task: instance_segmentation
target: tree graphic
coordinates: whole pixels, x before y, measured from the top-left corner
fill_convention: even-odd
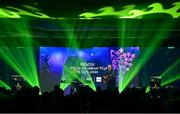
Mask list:
[[[117,83],[122,84],[125,74],[125,73],[129,71],[133,64],[134,59],[136,58],[136,54],[134,53],[132,53],[129,51],[126,52],[124,48],[120,48],[119,50],[110,50],[111,57],[113,69],[117,72],[118,72],[117,75],[119,75],[115,77],[117,77],[116,80],[116,85],[117,85],[119,84]]]

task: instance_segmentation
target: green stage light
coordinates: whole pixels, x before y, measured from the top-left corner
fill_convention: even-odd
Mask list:
[[[7,84],[0,80],[0,87],[4,87],[8,90],[11,90],[11,87],[7,85]]]
[[[175,47],[171,46],[172,47],[168,47],[168,49],[175,49]]]
[[[130,69],[133,71],[129,71],[126,75],[122,85],[121,85],[122,87],[119,86],[119,91],[123,91],[128,85],[135,76],[138,73],[155,51],[168,36],[169,33],[165,30],[168,29],[170,26],[171,28],[172,23],[170,22],[166,23],[168,24],[163,24],[167,22],[162,21],[159,25],[145,24],[136,24],[140,26],[145,26],[144,28],[148,27],[152,28],[157,29],[157,31],[149,33],[146,32],[148,31],[143,32],[141,31],[135,34],[136,36],[134,37],[142,37],[142,39],[137,42],[139,43],[137,44],[136,43],[137,41],[127,42],[126,37],[128,35],[126,32],[127,28],[126,27],[126,20],[120,20],[119,23],[119,31],[120,31],[118,35],[119,37],[119,46],[121,47],[125,46],[125,44],[138,45],[142,45],[146,46],[146,45],[151,46],[153,47],[149,47],[144,50],[141,51],[142,55],[135,63],[134,66],[137,66]],[[60,20],[63,27],[67,29],[64,30],[70,30],[66,32],[68,39],[68,44],[74,47],[79,47],[82,45],[77,43],[77,37],[74,32],[75,24],[77,24],[78,23],[67,21],[63,22],[63,20]],[[98,43],[103,43],[103,42],[102,38]],[[97,35],[101,36],[101,34],[96,34],[97,37]],[[87,46],[90,44],[88,43],[85,45]],[[108,37],[108,32],[106,32],[106,33]],[[163,39],[161,38],[164,37]],[[134,24],[133,22],[132,24]],[[139,64],[140,62],[140,66]],[[164,30],[161,30],[162,29]]]
[[[62,26],[64,29],[64,31],[66,35],[68,41],[67,44],[68,47],[74,47],[78,48],[79,47],[79,43],[77,37],[75,33],[75,29],[76,21],[75,19],[71,20],[63,19],[59,21],[60,23],[59,27],[60,26]]]
[[[0,48],[1,58],[7,63],[18,73],[32,86],[38,86],[39,88],[39,85],[37,71],[34,61],[34,57],[33,59],[31,53],[30,51],[31,51],[30,47],[25,47],[21,49],[9,49],[6,47],[7,48],[1,47]]]
[[[130,71],[126,73],[124,77],[123,83],[121,87],[119,87],[119,92],[122,92],[134,78],[145,64],[149,59],[151,56],[153,52],[154,50],[155,52],[155,48],[151,47],[150,47],[145,50],[147,51],[143,53],[145,54],[143,54],[139,57],[137,61],[135,61],[134,66],[129,70]]]
[[[162,86],[164,86],[174,82],[180,79],[180,74],[176,75],[171,75],[171,79],[170,77],[169,80],[165,80],[162,82]]]
[[[68,67],[65,66],[63,67],[64,71],[62,77],[61,81],[62,79],[62,81],[65,80],[65,82],[61,82],[60,84],[60,88],[63,90],[65,90],[70,84],[71,86],[71,84],[74,79],[75,74],[76,75],[73,71],[68,68]]]
[[[180,79],[180,59],[179,59],[176,61],[169,67],[160,75],[161,79],[161,86],[165,86],[171,83]],[[146,93],[150,91],[150,87],[148,86],[146,89]]]
[[[168,37],[170,33],[166,31],[169,27],[170,29],[174,23],[168,22],[170,23],[164,24],[164,22],[163,22],[158,25],[160,27],[156,28],[157,30],[158,32],[154,32],[153,34],[153,32],[150,34],[146,34],[146,32],[143,32],[139,35],[142,36],[146,37],[146,35],[147,37],[148,38],[143,38],[138,41],[138,45],[145,46],[150,46],[143,49],[144,48],[141,48],[139,57],[137,59],[134,63],[133,67],[126,73],[123,80],[121,85],[119,85],[119,92],[122,92],[134,78],[138,73],[141,69],[147,62],[149,60],[156,50],[163,42],[167,37],[168,39]],[[158,31],[159,30],[161,29],[165,29],[162,31]],[[148,24],[149,25],[144,25],[147,26],[153,26]],[[148,39],[149,38],[151,39]],[[125,41],[126,43],[126,40]]]
[[[89,42],[81,44],[80,45],[79,41],[82,40],[84,39],[82,38],[77,39],[77,35],[79,35],[78,33],[75,33],[75,27],[79,28],[77,27],[81,26],[80,27],[84,25],[78,23],[77,24],[75,20],[71,20],[63,19],[58,22],[60,22],[60,26],[62,26],[63,27],[66,34],[67,39],[68,41],[67,43],[68,47],[74,47],[78,49],[79,47],[83,47],[85,46],[89,47],[91,44]],[[84,85],[87,85],[95,91],[96,91],[96,88],[93,81],[91,76],[88,70],[87,71],[87,67],[85,68],[86,70],[84,71],[88,74],[86,74],[89,79],[89,82],[88,83],[85,81],[79,78],[79,76],[75,73],[70,70],[69,66],[65,65],[64,66],[64,72],[62,76],[62,80],[66,80],[70,82],[71,82],[75,79],[76,79]],[[99,32],[96,34],[93,33],[95,32],[90,32],[91,31],[87,32],[83,32],[83,34],[79,34],[85,36],[87,36],[88,38],[89,34],[99,36],[101,37],[101,34]],[[71,83],[61,83],[60,86],[63,90],[67,88]],[[80,59],[79,61],[75,60],[77,62],[72,62],[77,64],[75,65],[79,67],[80,67],[80,64],[77,63],[84,62],[85,62],[84,60]],[[97,42],[95,42],[96,44],[100,44],[104,42],[104,39],[103,41],[102,39]],[[109,32],[106,32],[107,36],[108,36]],[[95,25],[99,23],[94,23]],[[69,74],[70,72],[70,76]],[[69,54],[69,51],[68,52]]]
[[[62,80],[65,80],[65,83],[60,83],[60,88],[64,90],[70,85],[71,85],[74,80],[76,79],[84,85],[86,85],[93,89],[95,92],[96,90],[96,88],[92,79],[90,75],[88,75],[88,77],[90,80],[89,81],[91,82],[87,82],[79,77],[79,73],[78,75],[77,71],[70,70],[69,68],[65,67],[64,68],[64,74],[62,76]]]
[[[125,41],[126,31],[126,21],[124,18],[123,20],[119,20],[119,26],[118,24],[119,27],[118,38],[122,39],[119,41],[119,46],[124,47],[125,42],[124,39]]]
[[[148,93],[150,91],[150,87],[149,85],[146,89],[145,93]]]
[[[93,89],[95,91],[96,91],[96,87],[95,86],[92,78],[89,72],[87,67],[85,66],[80,65],[83,63],[87,63],[83,60],[84,59],[74,56],[72,57],[71,57],[67,59],[65,64],[64,65],[64,71],[62,77],[61,81],[62,80],[66,80],[67,82],[71,82],[75,80],[76,79],[84,85],[86,85]],[[71,84],[72,83],[61,83],[60,86],[60,88],[64,89],[63,90]],[[80,74],[81,76],[84,72],[86,76],[86,78],[87,78],[89,82],[86,82],[83,78],[82,80]]]
[[[29,30],[27,20],[22,20],[18,22],[7,22],[2,24],[5,24],[1,27],[7,31],[6,35],[7,34],[11,33],[18,34],[22,34],[20,35],[22,36],[9,38],[12,41],[6,42],[4,40],[0,39],[0,45],[1,45],[0,49],[1,59],[2,59],[7,63],[18,73],[32,86],[38,86],[39,88],[39,83],[37,70],[35,61],[34,50],[32,46],[32,39],[31,34]],[[22,43],[23,46],[21,47],[18,46]]]
[[[180,79],[180,59],[179,59],[174,63],[172,64],[174,65],[172,65],[165,70],[166,71],[159,76],[163,79],[162,80],[161,86],[164,86],[173,82],[179,79]]]

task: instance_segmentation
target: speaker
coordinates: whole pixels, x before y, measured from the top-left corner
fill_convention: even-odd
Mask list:
[[[151,76],[149,79],[149,84],[151,89],[158,88],[162,87],[161,86],[161,77],[159,76]]]

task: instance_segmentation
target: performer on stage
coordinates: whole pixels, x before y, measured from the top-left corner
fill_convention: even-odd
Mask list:
[[[107,83],[107,89],[112,90],[116,87],[116,73],[114,69],[113,71],[112,65],[108,65],[108,69],[104,76],[103,77],[103,81],[106,85]]]

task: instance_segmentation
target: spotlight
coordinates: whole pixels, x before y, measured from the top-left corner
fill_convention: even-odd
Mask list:
[[[175,49],[175,47],[171,46],[169,47],[167,48],[169,49]]]
[[[92,54],[91,52],[91,56],[94,56],[93,52]]]
[[[83,51],[79,51],[78,55],[81,57],[85,56],[84,55]]]

